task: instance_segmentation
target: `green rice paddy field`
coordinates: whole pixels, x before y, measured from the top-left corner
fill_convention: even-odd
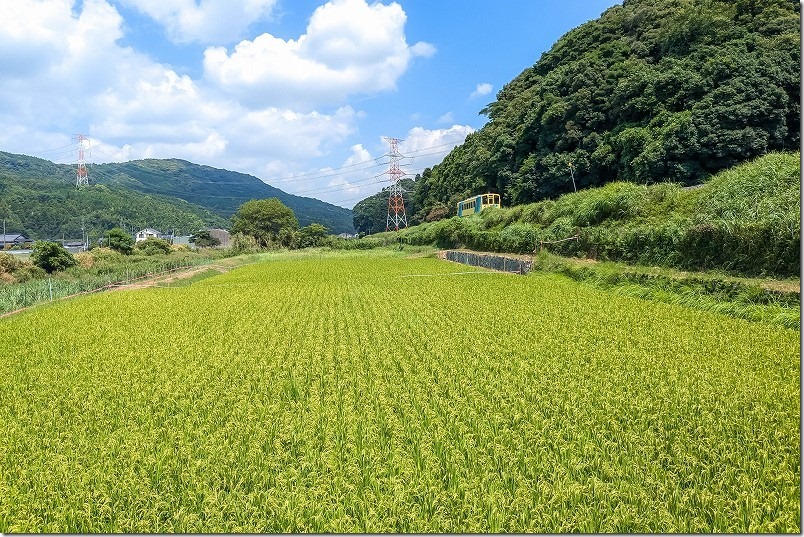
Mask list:
[[[47,305],[0,320],[0,532],[800,532],[800,331],[595,290],[556,274],[507,275],[394,252],[269,255],[263,261],[180,287],[111,292]]]

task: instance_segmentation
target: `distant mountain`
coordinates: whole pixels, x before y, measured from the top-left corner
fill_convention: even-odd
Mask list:
[[[292,195],[265,183],[255,176],[193,163],[178,159],[146,159],[122,163],[96,164],[93,168],[101,184],[121,186],[145,193],[176,197],[205,208],[228,219],[241,204],[252,199],[277,198],[293,210],[301,226],[319,222],[334,233],[353,232],[352,211],[316,199]]]
[[[293,210],[302,226],[315,222],[323,224],[333,233],[353,232],[352,211],[314,199],[291,195],[273,187],[250,175],[200,165],[177,159],[151,159],[121,163],[94,165],[90,168],[90,186],[75,189],[75,167],[28,156],[0,152],[0,218],[6,219],[6,230],[24,233],[34,238],[81,237],[82,226],[93,237],[117,224],[132,230],[148,226],[167,231],[174,230],[178,233],[190,233],[202,227],[229,227],[229,217],[247,200],[277,197]]]

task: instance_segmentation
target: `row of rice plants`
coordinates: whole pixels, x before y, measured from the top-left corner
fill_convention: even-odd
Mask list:
[[[800,532],[799,331],[592,290],[558,275],[518,276],[465,269],[436,259],[361,252],[271,258],[185,287],[118,292],[56,304],[0,320],[0,532],[18,532]]]

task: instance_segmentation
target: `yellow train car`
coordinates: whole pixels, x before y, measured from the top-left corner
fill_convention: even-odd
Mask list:
[[[476,214],[489,207],[500,207],[500,194],[487,193],[474,196],[457,203],[457,216],[468,216],[472,214]]]

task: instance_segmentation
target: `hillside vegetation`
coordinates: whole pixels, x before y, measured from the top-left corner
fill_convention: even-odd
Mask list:
[[[541,248],[563,255],[668,266],[694,270],[717,269],[751,275],[797,276],[800,271],[800,153],[773,153],[717,174],[700,187],[689,189],[674,183],[647,185],[619,182],[564,195],[558,198],[509,208],[489,209],[470,217],[456,217],[412,227],[399,232],[398,236],[410,244],[433,244],[449,248],[461,247],[500,252],[530,253]],[[375,235],[380,241],[397,235],[391,232]]]
[[[166,232],[174,230],[179,234],[189,234],[203,227],[230,227],[229,218],[241,204],[252,199],[277,197],[294,211],[301,225],[321,223],[334,233],[353,231],[351,211],[313,199],[291,195],[275,188],[250,175],[203,166],[180,160],[146,160],[95,165],[90,170],[90,187],[75,188],[75,167],[33,157],[0,152],[0,218],[5,218],[7,231],[23,233],[32,238],[81,238],[82,223],[92,239],[120,223],[129,228],[153,227]]]
[[[739,163],[773,151],[794,150],[799,146],[800,116],[800,3],[789,0],[627,0],[609,9],[598,18],[569,31],[531,67],[509,82],[483,111],[490,121],[453,150],[441,163],[419,175],[409,198],[416,211],[409,216],[414,224],[455,214],[455,202],[488,191],[500,193],[506,206],[533,202],[573,191],[570,163],[579,189],[620,180],[643,184],[675,182],[690,186]],[[355,205],[355,225],[362,224],[359,216],[369,212],[370,200]]]
[[[333,233],[353,232],[351,211],[316,199],[289,194],[264,182],[252,175],[200,165],[177,159],[147,159],[120,163],[112,163],[96,166],[96,170],[109,178],[109,184],[125,186],[143,192],[173,196],[204,207],[217,214],[227,218],[231,217],[240,205],[252,199],[278,198],[281,202],[293,210],[301,226],[317,223],[324,225]]]

